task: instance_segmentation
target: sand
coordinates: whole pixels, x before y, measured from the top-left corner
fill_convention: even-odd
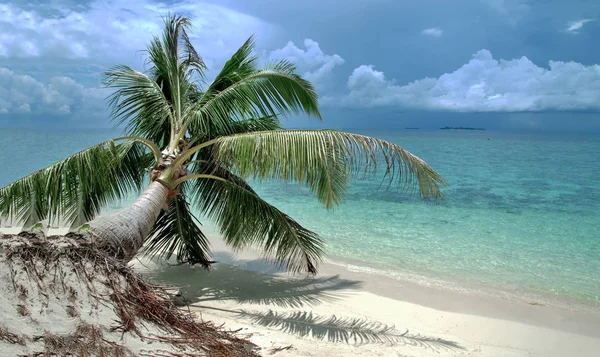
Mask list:
[[[258,257],[255,252],[231,253],[218,239],[212,238],[217,262],[210,272],[187,266],[172,266],[145,259],[134,261],[134,266],[153,280],[179,286],[189,304],[188,308],[204,320],[211,320],[248,337],[260,346],[262,355],[289,356],[482,356],[538,356],[542,357],[565,356],[598,356],[600,352],[600,311],[576,311],[563,308],[540,305],[536,302],[518,301],[423,286],[373,274],[350,271],[341,266],[327,263],[321,266],[320,274],[313,278],[287,275]]]
[[[208,323],[199,323],[195,317],[173,306],[170,302],[173,296],[161,288],[149,285],[134,272],[108,256],[97,253],[84,238],[46,237],[40,234],[30,235],[26,237],[0,236],[0,330],[0,356],[117,356],[121,357],[138,356],[188,357],[203,356],[255,356],[252,345],[228,334]]]
[[[188,304],[184,309],[194,312],[199,318],[235,331],[260,346],[259,353],[265,356],[394,356],[398,357],[433,356],[504,356],[508,357],[525,356],[555,357],[600,355],[600,306],[585,310],[567,306],[548,306],[527,298],[517,301],[506,298],[448,290],[433,286],[427,286],[361,271],[351,271],[340,265],[325,262],[320,268],[320,274],[315,277],[289,275],[260,258],[257,252],[250,251],[234,254],[217,238],[213,237],[214,258],[217,262],[211,271],[185,265],[173,266],[157,260],[139,257],[132,262],[135,268],[153,281],[179,287]],[[27,319],[4,321],[7,326],[29,328]],[[71,323],[63,313],[65,321],[41,321],[38,330],[53,324]],[[15,297],[3,296],[0,312],[6,304],[14,302]],[[138,351],[145,348],[130,341],[127,345]],[[58,303],[55,309],[65,310],[67,305]],[[104,319],[114,318],[107,310]]]

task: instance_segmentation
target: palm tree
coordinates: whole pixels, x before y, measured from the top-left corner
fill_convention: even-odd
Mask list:
[[[317,95],[312,85],[296,73],[293,65],[285,60],[269,63],[259,70],[257,57],[253,56],[254,38],[248,39],[223,67],[210,84],[205,85],[206,66],[192,45],[188,36],[190,20],[182,16],[168,16],[163,34],[153,38],[146,51],[148,70],[144,74],[126,66],[116,66],[105,73],[105,85],[115,90],[109,98],[113,120],[125,126],[126,136],[98,144],[10,184],[0,190],[0,215],[18,218],[28,228],[43,220],[66,223],[81,235],[94,239],[96,244],[120,259],[128,261],[144,246],[144,251],[169,257],[176,254],[179,261],[208,266],[210,262],[209,244],[198,223],[193,208],[215,221],[225,241],[235,249],[257,244],[276,262],[293,271],[305,270],[314,273],[324,248],[320,237],[259,197],[246,181],[250,179],[294,181],[308,186],[328,209],[340,203],[352,174],[371,176],[380,166],[389,182],[412,186],[424,198],[439,198],[444,180],[422,160],[395,144],[371,137],[329,130],[282,130],[279,118],[291,114],[303,113],[320,119]],[[141,193],[133,203],[116,214],[98,216],[103,207],[136,191]]]

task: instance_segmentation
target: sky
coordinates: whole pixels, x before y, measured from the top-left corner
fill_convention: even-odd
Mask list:
[[[286,127],[307,127],[395,129],[409,127],[471,126],[505,130],[600,132],[600,48],[597,44],[600,33],[600,0],[399,0],[247,0],[195,1],[114,0],[76,1],[70,0],[24,1],[0,1],[0,127],[89,128],[111,127],[105,98],[111,92],[101,85],[101,73],[119,63],[144,71],[143,50],[151,37],[162,30],[162,16],[170,12],[188,15],[193,19],[192,42],[209,67],[208,76],[214,75],[237,48],[252,34],[258,39],[256,53],[262,61],[285,58],[295,63],[299,73],[314,83],[318,91],[324,122],[302,117],[286,119]]]

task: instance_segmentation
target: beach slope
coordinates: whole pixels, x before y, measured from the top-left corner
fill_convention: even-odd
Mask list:
[[[261,355],[292,356],[464,356],[538,356],[542,357],[577,356],[596,356],[600,348],[600,314],[577,311],[493,297],[479,296],[421,286],[367,273],[349,271],[340,266],[326,263],[317,278],[290,276],[280,271],[252,252],[233,254],[217,239],[212,239],[217,262],[209,272],[189,266],[171,266],[144,259],[135,261],[136,267],[153,280],[180,287],[189,309],[205,320],[210,320],[249,338],[261,348]]]

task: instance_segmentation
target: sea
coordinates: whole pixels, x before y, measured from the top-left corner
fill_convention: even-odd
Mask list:
[[[396,143],[426,161],[448,181],[441,201],[428,202],[382,183],[380,176],[353,179],[344,202],[332,210],[326,210],[309,190],[294,183],[268,182],[251,182],[260,195],[308,228],[319,233],[326,244],[327,260],[351,269],[448,289],[546,301],[600,308],[600,134],[519,133],[494,131],[426,130],[371,131],[352,130],[358,133],[373,136]],[[116,130],[68,130],[0,129],[0,188],[14,180],[88,146],[120,135]],[[119,209],[128,202],[115,202],[107,210]],[[203,220],[207,230],[215,230],[214,225]]]

